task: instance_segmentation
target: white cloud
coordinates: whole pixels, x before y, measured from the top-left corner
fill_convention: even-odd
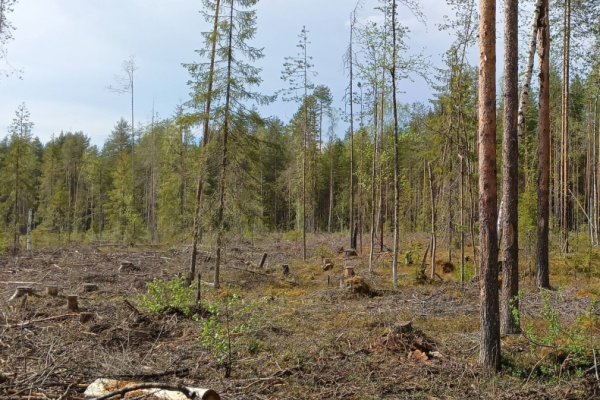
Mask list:
[[[29,105],[36,128],[42,138],[64,130],[81,130],[89,134],[97,144],[109,133],[118,118],[129,115],[128,97],[111,94],[105,89],[120,71],[122,61],[134,54],[139,68],[136,74],[136,120],[149,120],[153,103],[161,116],[171,116],[176,105],[188,98],[187,73],[180,64],[198,59],[193,50],[203,46],[201,32],[209,28],[199,11],[202,2],[195,0],[26,0],[19,2],[12,17],[17,30],[9,48],[11,61],[15,66],[24,70],[23,80],[0,78],[0,136],[11,120],[17,105],[23,101]],[[310,32],[310,52],[319,75],[314,82],[329,85],[338,101],[343,96],[346,80],[342,59],[348,40],[348,20],[355,1],[341,0],[261,0],[258,4],[258,31],[254,45],[265,48],[266,58],[260,62],[263,67],[263,92],[272,93],[281,88],[280,73],[285,56],[296,54],[297,35],[304,24]],[[428,53],[435,57],[444,52],[451,39],[437,31],[435,24],[448,9],[442,0],[423,0],[423,9],[429,20],[427,29],[404,9],[399,18],[411,27],[411,44],[416,50],[428,45]],[[266,114],[280,114],[284,119],[290,117],[296,105],[278,103],[263,109]],[[430,90],[420,83],[402,101],[425,100]],[[376,15],[376,0],[367,0],[360,11],[361,19]]]

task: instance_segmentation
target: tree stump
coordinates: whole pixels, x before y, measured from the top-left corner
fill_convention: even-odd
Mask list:
[[[14,293],[9,300],[10,301],[27,296],[35,294],[34,293],[34,289],[31,287],[20,286],[22,287],[17,287]]]
[[[46,291],[46,294],[50,296],[54,297],[58,296],[59,290],[58,286],[53,285],[49,285],[45,287]]]
[[[139,268],[137,267],[131,262],[127,260],[124,260],[120,262],[119,272],[123,273],[128,272],[133,272],[138,270]]]
[[[79,310],[78,303],[78,296],[76,295],[68,295],[67,298],[67,309],[72,312],[76,312]]]
[[[347,258],[353,257],[357,257],[358,255],[355,249],[345,249],[344,252],[344,257]]]
[[[323,271],[327,271],[332,270],[334,266],[333,263],[325,263],[322,267]]]
[[[266,253],[265,252],[262,256],[261,260],[259,264],[259,268],[262,269],[264,267],[268,254]]]
[[[98,285],[91,283],[84,283],[83,286],[83,291],[86,292],[93,292],[98,290]]]
[[[289,265],[287,264],[283,264],[282,267],[282,274],[285,276],[289,275],[290,271],[289,269]]]
[[[354,276],[355,274],[354,266],[347,266],[345,269],[344,273],[344,277],[346,278],[350,278]]]
[[[81,324],[84,324],[90,321],[94,318],[94,314],[93,313],[85,312],[81,312],[79,316],[79,320]]]

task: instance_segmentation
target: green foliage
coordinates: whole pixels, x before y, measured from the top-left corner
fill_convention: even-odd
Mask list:
[[[194,306],[196,289],[192,286],[188,286],[183,278],[177,278],[167,281],[156,279],[148,284],[147,294],[141,296],[138,300],[140,307],[154,314],[161,314],[167,312],[178,312],[188,317],[192,317],[195,309]]]
[[[531,184],[532,185],[527,185],[525,190],[520,196],[518,205],[519,237],[526,238],[531,236],[535,233],[537,225],[537,197],[536,186]]]
[[[532,323],[525,325],[524,334],[532,345],[550,349],[556,362],[563,363],[570,359],[570,364],[576,366],[589,364],[591,355],[591,349],[599,346],[590,329],[598,325],[598,319],[594,313],[595,303],[593,303],[587,312],[577,316],[570,326],[561,321],[559,313],[556,308],[552,306],[549,292],[542,291],[542,299],[543,307],[541,315],[543,326],[537,327]],[[512,306],[513,315],[519,320],[519,311]],[[547,367],[554,371],[553,366]],[[547,373],[552,372],[548,369]]]

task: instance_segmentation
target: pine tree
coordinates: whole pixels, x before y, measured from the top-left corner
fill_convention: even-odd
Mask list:
[[[312,70],[313,66],[311,63],[312,58],[308,52],[308,46],[310,43],[308,39],[308,31],[304,25],[298,37],[299,43],[295,46],[299,48],[299,53],[293,57],[286,57],[283,70],[281,75],[281,79],[288,83],[289,87],[283,90],[284,100],[300,102],[303,108],[302,113],[303,117],[302,124],[302,193],[301,201],[302,211],[301,223],[303,243],[303,260],[307,259],[306,238],[306,208],[307,202],[306,197],[307,187],[306,182],[307,170],[308,126],[308,92],[314,87],[309,77],[316,75]]]
[[[30,114],[23,102],[16,110],[14,119],[9,127],[9,137],[2,172],[2,184],[3,190],[1,207],[5,221],[9,224],[12,237],[12,244],[11,248],[14,253],[18,252],[20,248],[19,237],[24,230],[27,219],[28,210],[34,208],[36,202],[37,184],[37,161],[32,134],[33,124],[30,120]]]

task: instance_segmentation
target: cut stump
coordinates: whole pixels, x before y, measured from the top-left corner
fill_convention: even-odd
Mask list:
[[[53,285],[49,285],[45,287],[46,291],[46,295],[54,297],[58,296],[59,290],[58,286]]]
[[[72,312],[76,312],[79,310],[78,303],[78,296],[76,295],[68,295],[67,298],[67,309]]]

